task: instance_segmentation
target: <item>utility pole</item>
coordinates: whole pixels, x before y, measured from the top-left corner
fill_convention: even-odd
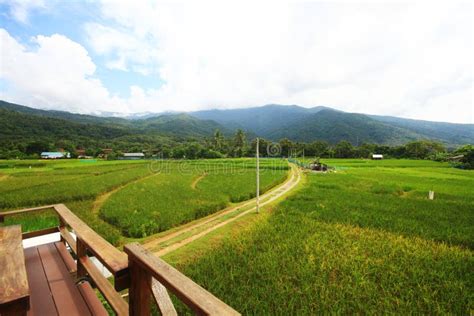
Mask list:
[[[256,212],[259,213],[259,188],[260,184],[259,173],[259,139],[257,136],[256,143]]]

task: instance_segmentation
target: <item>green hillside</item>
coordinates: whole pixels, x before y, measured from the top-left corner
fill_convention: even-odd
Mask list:
[[[392,117],[348,113],[321,106],[310,108],[306,108],[294,105],[265,105],[267,106],[241,109],[219,110],[209,110],[194,112],[190,114],[201,119],[210,119],[227,126],[237,126],[255,133],[260,136],[274,140],[278,140],[282,138],[288,138],[294,141],[300,141],[309,142],[315,140],[322,140],[334,143],[344,140],[348,140],[355,144],[365,141],[381,144],[398,144],[417,139],[427,139],[439,141],[448,145],[456,145],[474,142],[474,124],[460,124],[424,121]]]
[[[417,133],[420,133],[424,135],[430,135],[431,137],[444,140],[449,143],[459,144],[466,143],[472,143],[474,138],[474,124],[457,124],[441,122],[433,122],[429,121],[408,119],[386,116],[380,116],[372,115],[370,117],[381,122],[402,128],[411,130]]]
[[[222,124],[230,124],[233,126],[241,128],[245,130],[253,132],[260,136],[267,137],[271,132],[280,127],[296,123],[307,116],[329,108],[321,107],[317,107],[309,109],[293,105],[288,106],[271,104],[259,107],[240,109],[218,110],[207,110],[189,113],[199,119],[210,119]]]
[[[3,140],[8,140],[12,141],[35,138],[38,139],[65,139],[92,138],[98,140],[103,140],[116,138],[132,134],[132,130],[125,127],[110,126],[105,124],[91,123],[78,123],[73,121],[62,119],[35,115],[17,112],[0,108],[0,124],[2,127],[0,134]]]
[[[237,128],[245,130],[248,141],[257,136],[276,141],[286,138],[298,142],[326,141],[332,144],[345,140],[353,144],[372,143],[383,145],[400,145],[410,141],[424,139],[438,141],[450,147],[468,143],[474,143],[474,124],[457,124],[414,120],[392,117],[348,113],[325,107],[304,108],[299,106],[269,105],[251,108],[223,110],[211,110],[173,114],[149,114],[142,116],[136,115],[129,118],[105,117],[77,114],[67,112],[40,110],[0,100],[0,122],[4,128],[0,131],[0,146],[18,148],[14,143],[20,141],[28,143],[37,140],[50,143],[52,147],[74,147],[111,147],[141,150],[149,147],[160,148],[165,144],[190,141],[205,143],[212,139],[214,132],[220,129],[222,136],[231,138]]]
[[[1,102],[0,110],[0,156],[10,157],[20,157],[24,155],[36,155],[42,151],[56,150],[62,148],[73,153],[78,148],[89,149],[88,155],[96,155],[101,148],[111,148],[118,152],[123,151],[144,151],[152,152],[164,150],[168,151],[173,148],[183,150],[179,145],[195,142],[203,142],[205,138],[211,137],[217,128],[224,132],[226,136],[232,132],[212,121],[200,120],[185,114],[167,115],[141,120],[131,120],[111,118],[105,118],[61,112],[38,110],[5,102]],[[200,151],[199,145],[194,145],[193,152]]]
[[[295,124],[289,124],[280,129],[274,130],[268,134],[270,139],[278,139],[286,137],[295,141],[302,141],[307,142],[317,140],[325,140],[331,143],[336,143],[342,140],[346,140],[354,144],[366,142],[373,143],[394,145],[402,144],[415,139],[423,138],[424,136],[399,127],[395,127],[375,120],[365,115],[361,114],[348,113],[325,109],[315,114],[312,114],[299,121]]]
[[[124,125],[128,125],[131,123],[126,119],[122,118],[108,117],[102,117],[90,115],[79,114],[63,111],[45,110],[37,109],[4,101],[0,100],[0,109],[2,109],[30,115],[52,118],[62,119],[79,123],[103,123]]]
[[[231,134],[231,131],[219,124],[211,120],[201,120],[186,114],[182,113],[180,114],[173,114],[163,115],[142,120],[133,121],[134,126],[139,129],[148,134],[152,134],[156,133],[171,136],[177,136],[195,138],[209,137],[217,128],[225,133],[223,134]]]

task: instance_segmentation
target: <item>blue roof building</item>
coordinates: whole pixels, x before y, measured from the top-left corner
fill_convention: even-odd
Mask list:
[[[44,159],[57,159],[66,158],[70,158],[70,154],[66,152],[42,152],[41,154],[41,158]]]

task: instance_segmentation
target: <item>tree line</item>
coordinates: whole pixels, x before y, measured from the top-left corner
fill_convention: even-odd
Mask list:
[[[249,138],[243,130],[239,129],[231,136],[224,136],[220,130],[216,130],[212,136],[202,139],[179,139],[174,138],[145,136],[123,137],[107,142],[97,142],[92,139],[64,140],[52,141],[48,139],[4,143],[0,148],[0,159],[16,159],[39,158],[40,153],[44,151],[56,151],[60,149],[70,152],[73,157],[77,157],[79,152],[85,152],[86,156],[98,157],[106,147],[112,150],[108,155],[108,159],[117,159],[125,152],[144,152],[147,158],[180,159],[187,159],[237,157],[255,157],[256,137]],[[432,159],[442,161],[456,155],[464,155],[459,160],[470,167],[473,151],[473,145],[468,145],[449,150],[441,143],[430,140],[421,140],[413,141],[403,145],[393,146],[365,143],[355,146],[347,141],[343,140],[335,144],[331,144],[325,141],[316,141],[308,143],[300,142],[294,142],[286,138],[274,142],[259,137],[259,152],[262,157],[302,157],[300,156],[327,158],[370,158],[372,154],[381,154],[388,158]]]

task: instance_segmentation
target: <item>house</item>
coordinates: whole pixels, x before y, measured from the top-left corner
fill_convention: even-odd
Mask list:
[[[41,158],[44,159],[55,159],[70,158],[70,153],[66,152],[42,152],[41,154]]]
[[[122,159],[127,160],[135,160],[144,159],[145,157],[144,153],[124,153]]]
[[[109,148],[105,148],[101,150],[101,154],[100,152],[97,157],[100,158],[107,159],[109,154],[111,154],[113,151],[113,149]]]
[[[84,149],[76,149],[76,154],[78,159],[82,159],[86,157],[87,157],[86,154],[86,150]]]
[[[372,154],[372,160],[381,160],[383,159],[383,155],[381,154]]]

